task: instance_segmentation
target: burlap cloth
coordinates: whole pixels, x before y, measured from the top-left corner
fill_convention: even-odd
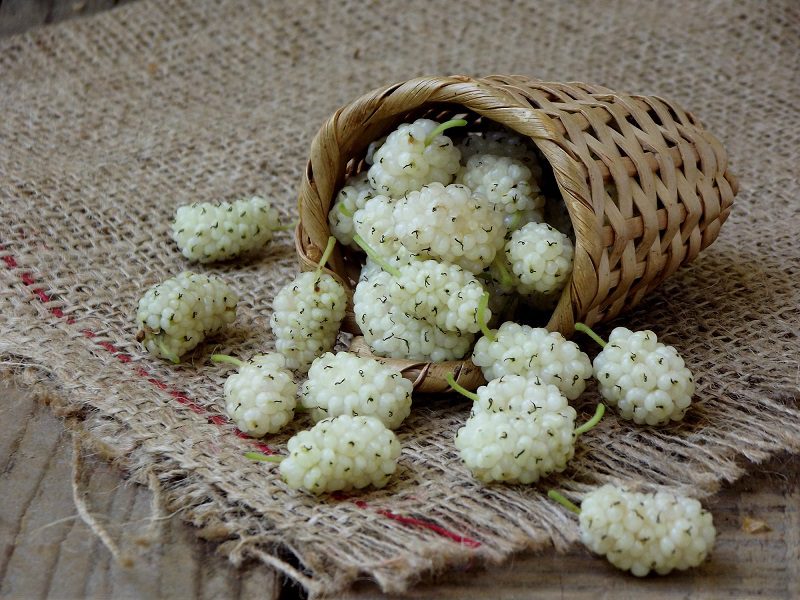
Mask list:
[[[705,496],[778,449],[800,450],[800,413],[797,409],[800,305],[799,188],[800,13],[796,2],[508,2],[304,3],[138,2],[105,14],[0,41],[0,295],[3,368],[18,377],[34,375],[86,441],[123,465],[134,479],[158,488],[170,509],[197,526],[235,561],[252,556],[285,571],[315,594],[341,589],[358,577],[372,577],[386,590],[399,591],[420,577],[468,562],[498,561],[521,549],[564,548],[577,539],[576,520],[541,494],[551,486],[580,494],[588,485],[609,480],[632,480]],[[235,326],[176,367],[149,358],[134,341],[134,308],[146,287],[187,267],[167,232],[176,205],[260,193],[273,198],[287,220],[296,216],[295,193],[314,131],[338,106],[371,88],[417,75],[517,73],[553,80],[584,80],[627,91],[670,96],[698,114],[727,147],[743,188],[717,242],[649,297],[624,324],[652,329],[682,351],[698,377],[696,403],[682,425],[648,430],[609,417],[582,439],[569,470],[536,486],[479,486],[461,465],[451,441],[469,406],[456,398],[422,398],[399,434],[404,448],[397,475],[386,489],[357,496],[318,499],[285,489],[274,467],[242,457],[258,444],[238,436],[222,412],[221,385],[229,369],[208,362],[212,350],[245,356],[274,347],[267,322],[274,293],[297,268],[290,234],[281,234],[267,252],[244,263],[200,268],[230,280],[243,297]],[[302,419],[286,433],[265,441],[279,451],[292,431],[309,424]],[[592,389],[577,404],[585,419],[598,397]]]

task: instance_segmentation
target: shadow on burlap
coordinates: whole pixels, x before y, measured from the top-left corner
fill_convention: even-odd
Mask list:
[[[796,231],[800,220],[798,81],[800,16],[792,2],[705,2],[692,5],[625,2],[569,5],[553,1],[493,8],[472,0],[456,4],[414,2],[393,13],[389,4],[342,3],[334,8],[292,3],[136,3],[97,17],[0,40],[0,244],[0,302],[3,327],[0,348],[8,374],[31,373],[89,443],[120,464],[138,481],[159,487],[168,508],[197,526],[235,561],[255,556],[299,580],[313,595],[340,590],[358,577],[372,577],[387,591],[401,591],[420,577],[468,562],[497,562],[522,549],[563,548],[577,539],[576,522],[541,493],[552,486],[580,495],[600,481],[634,481],[646,488],[665,486],[703,497],[779,449],[800,450],[799,374],[800,260]],[[272,297],[296,269],[291,237],[281,233],[265,253],[242,263],[197,268],[227,278],[243,297],[235,326],[175,367],[150,359],[133,340],[135,307],[145,288],[188,267],[168,237],[169,222],[177,205],[261,193],[275,200],[285,220],[295,218],[295,192],[314,131],[340,104],[379,85],[421,74],[496,73],[601,83],[616,89],[672,97],[697,114],[725,144],[743,188],[717,242],[618,323],[652,330],[683,353],[699,379],[695,405],[682,425],[643,429],[609,416],[582,440],[568,471],[537,486],[480,486],[461,466],[451,438],[467,416],[467,403],[453,398],[423,398],[398,434],[404,447],[399,472],[387,488],[354,497],[313,497],[285,489],[273,467],[243,458],[256,444],[237,435],[222,413],[221,387],[228,368],[208,363],[212,351],[244,356],[274,348],[268,323]],[[265,440],[271,449],[280,450],[291,433],[310,424],[301,418],[287,433]],[[599,399],[592,388],[576,404],[584,419]]]

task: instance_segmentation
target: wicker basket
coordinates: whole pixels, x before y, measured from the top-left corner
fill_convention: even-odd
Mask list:
[[[472,119],[489,119],[532,139],[546,160],[570,214],[575,233],[574,272],[546,326],[569,336],[578,320],[590,325],[609,319],[636,305],[653,288],[712,242],[729,213],[738,188],[736,179],[727,169],[727,155],[721,144],[701,126],[698,120],[675,103],[654,96],[632,96],[595,85],[545,82],[521,76],[495,76],[479,79],[455,76],[420,78],[374,90],[338,110],[322,127],[312,142],[310,158],[299,192],[300,221],[296,233],[297,249],[303,269],[315,268],[330,233],[326,214],[346,176],[363,170],[367,145],[404,122],[423,116],[442,119],[465,113]],[[472,390],[484,382],[479,370],[467,360],[435,364],[385,359],[399,367],[419,391],[432,392],[449,389],[443,374],[456,372],[459,383]],[[339,245],[328,265],[352,295],[361,257],[341,252]],[[359,330],[350,309],[342,328],[358,336]],[[353,351],[370,354],[362,338],[354,338]],[[606,193],[607,183],[616,187],[615,198]]]

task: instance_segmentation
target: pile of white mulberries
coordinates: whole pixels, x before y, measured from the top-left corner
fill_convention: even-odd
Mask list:
[[[224,382],[221,405],[241,433],[257,438],[282,432],[302,413],[311,428],[292,432],[283,457],[258,455],[257,460],[278,462],[285,487],[317,494],[386,486],[398,465],[402,448],[393,430],[401,428],[412,409],[413,384],[388,358],[439,362],[470,357],[488,381],[474,393],[461,387],[452,373],[446,377],[451,387],[473,401],[470,411],[452,439],[464,469],[481,483],[530,484],[567,469],[582,435],[597,425],[606,409],[600,402],[590,418],[580,417],[570,402],[579,398],[593,375],[600,395],[621,419],[658,426],[680,421],[690,406],[695,387],[693,376],[675,349],[658,341],[654,332],[614,328],[607,343],[582,323],[576,327],[603,346],[593,363],[578,345],[558,333],[512,320],[514,306],[548,312],[555,307],[572,274],[575,247],[569,215],[559,198],[546,198],[542,190],[551,188],[530,141],[506,130],[468,131],[464,120],[407,122],[369,145],[361,172],[349,174],[327,213],[331,236],[315,269],[293,278],[274,295],[270,319],[276,350],[244,360],[216,353],[210,359],[239,367]],[[579,514],[582,542],[619,568],[640,576],[699,565],[710,551],[716,534],[710,516],[696,500],[667,494],[640,494],[607,485],[586,493],[580,509],[552,490],[551,497]],[[221,278],[186,272],[149,288],[140,301],[136,317],[138,340],[154,355],[174,362],[235,319],[237,295]],[[276,209],[266,199],[254,197],[236,202],[179,206],[172,227],[172,237],[186,260],[204,263],[230,259],[264,247],[281,227]],[[374,358],[333,350],[349,301],[345,280],[324,269],[338,242],[351,253],[365,252],[352,300],[353,315]]]
[[[493,313],[503,313],[520,297],[526,305],[551,311],[571,276],[574,245],[569,237],[544,221],[547,206],[536,148],[529,140],[507,130],[469,131],[463,119],[439,123],[426,118],[399,125],[392,133],[370,145],[367,176],[362,173],[348,176],[328,215],[332,232],[343,245],[358,246],[369,256],[354,294],[354,307],[359,328],[373,353],[384,357],[435,361],[465,358],[481,325],[475,300],[488,291],[492,292],[484,318],[489,323]],[[382,269],[392,277],[382,277],[374,271]]]

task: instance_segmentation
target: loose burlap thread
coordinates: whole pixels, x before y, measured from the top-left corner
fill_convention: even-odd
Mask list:
[[[694,4],[629,2],[565,5],[555,2],[493,8],[468,0],[452,11],[448,3],[412,2],[397,14],[390,5],[303,5],[302,16],[291,3],[134,3],[106,14],[0,41],[0,302],[3,334],[0,351],[7,372],[22,377],[21,362],[89,442],[145,485],[159,485],[166,510],[191,522],[235,561],[254,557],[296,578],[314,595],[340,590],[359,577],[372,577],[387,591],[399,591],[423,576],[462,564],[499,561],[522,549],[564,548],[578,538],[575,520],[541,493],[555,486],[577,501],[589,486],[606,481],[634,482],[646,489],[668,487],[703,497],[777,450],[800,451],[798,399],[800,292],[798,137],[798,15],[793,3],[715,2]],[[610,415],[581,441],[568,470],[535,486],[480,486],[460,464],[451,439],[468,414],[468,403],[455,397],[422,397],[398,434],[404,448],[397,475],[383,491],[318,498],[285,489],[274,467],[244,459],[245,451],[281,451],[289,434],[310,424],[304,416],[288,431],[259,443],[238,436],[221,409],[221,386],[229,368],[208,363],[212,351],[246,356],[274,348],[268,325],[271,299],[297,269],[292,238],[283,232],[266,251],[243,262],[196,268],[225,277],[243,296],[236,324],[175,367],[152,359],[133,341],[135,305],[146,287],[188,267],[168,237],[169,222],[177,204],[263,193],[274,199],[286,221],[296,217],[296,192],[313,132],[337,107],[370,88],[418,75],[523,73],[543,79],[592,81],[623,90],[664,95],[696,109],[709,129],[724,142],[742,186],[730,219],[713,245],[615,323],[650,329],[680,349],[698,377],[695,406],[681,425],[645,430]],[[591,388],[575,405],[584,420],[599,397]]]

